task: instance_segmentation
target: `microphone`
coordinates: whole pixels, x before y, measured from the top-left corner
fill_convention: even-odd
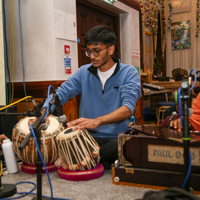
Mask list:
[[[59,122],[62,123],[65,128],[67,127],[66,122],[67,124],[67,119],[65,115],[63,114],[63,110],[60,103],[60,100],[54,89],[53,90],[53,96],[56,107],[58,119]]]
[[[43,119],[41,124],[40,127],[41,130],[46,130],[48,127],[48,125],[44,119]]]
[[[189,107],[188,112],[189,117],[191,117],[193,113],[193,109],[191,107],[190,109]]]
[[[34,129],[38,130],[38,129],[45,130],[49,127],[48,126],[45,122],[46,125],[43,125],[43,127],[42,127],[41,121],[43,121],[43,119],[46,113],[45,112],[41,114],[41,116],[37,118],[35,122],[34,122],[32,126],[33,130],[36,130]],[[21,151],[22,151],[28,143],[32,135],[32,132],[30,132],[24,139],[21,143],[19,147],[17,148]],[[43,128],[44,127],[45,127],[45,129]]]
[[[41,117],[42,113],[41,115],[40,109],[33,97],[31,97],[31,100],[33,104],[36,115],[37,118]],[[45,120],[43,119],[41,122],[40,128],[41,130],[45,130],[49,127],[48,126]],[[31,134],[30,132],[29,139],[31,135]]]
[[[175,111],[173,111],[172,114],[169,119],[167,124],[167,128],[169,128],[170,123],[174,118],[177,114],[177,112]]]
[[[189,86],[191,89],[192,85],[192,77],[190,73],[188,80],[189,82]]]
[[[39,108],[36,102],[32,96],[31,99],[31,100],[33,104],[36,115],[37,118],[41,116],[41,113]]]

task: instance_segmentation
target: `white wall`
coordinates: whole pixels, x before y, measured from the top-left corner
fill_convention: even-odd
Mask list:
[[[71,68],[72,70],[72,74],[76,72],[78,69],[78,56],[77,45],[77,41],[72,41],[61,39],[56,38],[55,41],[55,53],[56,61],[55,65],[56,71],[56,80],[66,80],[72,75],[70,74],[66,74],[64,70],[64,58],[66,55],[64,52],[64,45],[70,45],[70,53],[68,54],[71,58],[71,62],[72,66]],[[76,0],[54,0],[54,9],[56,9],[76,16]],[[54,26],[54,30],[55,32],[55,28]]]
[[[120,2],[115,2],[116,7],[117,7],[125,11],[127,13],[125,14],[120,14],[120,23],[121,47],[121,56],[122,54],[121,61],[124,63],[129,64],[140,67],[140,59],[136,59],[131,57],[131,50],[137,51],[140,52],[140,39],[139,16],[139,11],[136,10]]]
[[[71,54],[70,54],[72,61],[72,74],[78,70],[78,64],[77,41],[71,41],[64,39],[60,39],[56,38],[55,27],[55,10],[59,10],[76,16],[76,0],[21,0],[21,16],[23,36],[24,61],[25,69],[25,82],[56,80],[66,80],[72,75],[70,74],[65,74],[64,69],[64,59],[65,55],[64,50],[64,45],[70,45]],[[118,1],[113,3],[113,5],[107,3],[102,0],[92,0],[91,3],[99,3],[102,7],[106,6],[114,12],[118,13],[120,16],[121,54],[121,61],[125,63],[141,67],[139,60],[131,58],[131,49],[136,50],[140,52],[139,27],[139,12]],[[18,1],[14,1],[14,25],[15,47],[15,58],[14,75],[13,82],[23,82],[23,72],[21,55],[20,31],[18,5]],[[8,48],[8,52],[10,52],[10,36],[9,1],[6,1],[7,36]]]
[[[71,42],[66,40],[56,39],[55,32],[55,9],[58,9],[64,12],[68,12],[76,15],[75,0],[31,0],[27,1],[25,0],[21,0],[21,20],[22,26],[23,42],[25,73],[25,81],[37,81],[60,80],[66,80],[70,75],[64,73],[64,44],[67,44],[71,46],[72,68],[72,74],[78,69],[77,60],[77,46],[76,42]],[[18,1],[14,1],[14,23],[15,55],[14,78],[13,77],[14,82],[23,82],[23,72],[21,54],[20,31],[19,16],[18,5]],[[10,22],[9,3],[7,0],[6,3],[7,35],[8,49],[8,54],[10,51]]]
[[[129,64],[131,64],[131,55],[130,48],[131,50],[130,33],[130,14],[128,13],[124,14],[120,14],[120,40],[121,62]]]
[[[54,42],[55,38],[53,30],[54,30],[53,9],[53,2],[50,0],[30,0],[32,1],[21,0],[21,21],[22,25],[23,45],[23,51],[25,70],[25,81],[42,81],[55,79],[55,57],[54,53],[55,49],[55,44]],[[19,22],[19,18],[18,1],[14,1],[14,29],[15,51],[14,79],[14,82],[23,82],[23,72],[21,56],[20,26]],[[10,52],[10,24],[9,1],[6,1],[6,10],[7,28],[7,32],[8,52]]]

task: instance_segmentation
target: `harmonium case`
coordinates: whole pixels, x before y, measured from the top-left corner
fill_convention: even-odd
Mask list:
[[[131,126],[131,129],[123,133],[119,134],[118,139],[118,160],[112,168],[113,183],[118,184],[122,183],[127,185],[128,183],[135,184],[140,184],[149,186],[170,187],[181,187],[183,183],[185,178],[184,173],[184,150],[182,138],[182,132],[171,129],[158,127],[159,126],[145,125],[140,125],[136,126]],[[191,132],[190,135],[191,138],[190,143],[190,148],[192,164],[190,176],[189,181],[191,187],[196,191],[200,191],[200,136],[199,132]]]

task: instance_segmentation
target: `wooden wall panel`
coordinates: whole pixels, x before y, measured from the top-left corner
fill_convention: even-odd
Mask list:
[[[65,114],[67,118],[67,122],[69,122],[78,118],[78,113],[77,108],[78,110],[77,101],[76,97],[72,99],[69,99],[68,103],[66,103],[63,107],[63,111]]]
[[[16,104],[17,108],[17,113],[26,113],[28,112],[27,108],[27,104],[25,99],[24,101],[22,101]],[[32,105],[31,99],[28,99],[28,106],[30,110],[33,110],[34,108],[33,103]],[[39,104],[43,99],[44,98],[34,98],[37,104]],[[19,116],[17,117],[18,121],[23,118],[25,117],[23,116]],[[15,98],[14,97],[13,102],[15,102],[19,100],[21,99],[19,98]]]
[[[72,99],[68,99],[70,100],[65,104],[63,106],[63,113],[66,115],[67,119],[68,122],[74,120],[78,118],[77,115],[77,107],[76,98]],[[17,106],[17,113],[27,113],[27,104],[25,99],[24,101],[22,101],[16,104]],[[31,100],[28,100],[28,106],[30,110],[33,110],[34,108],[32,103]],[[43,99],[44,98],[35,98],[36,103],[39,104]],[[25,117],[23,116],[19,116],[17,117],[18,121],[23,118]],[[20,99],[18,98],[14,98],[14,102],[18,101]]]
[[[35,98],[45,98],[47,97],[47,93],[49,85],[52,85],[56,90],[64,81],[64,80],[62,81],[40,81],[30,82],[26,82],[26,92],[27,96],[33,96]],[[21,82],[15,82],[14,85],[14,98],[22,98],[26,95],[24,95],[23,83]]]
[[[65,81],[45,81],[43,82],[27,82],[26,84],[26,88],[27,96],[33,96],[36,101],[37,105],[38,104],[45,98],[46,100],[47,96],[48,86],[51,85],[56,89]],[[78,118],[78,109],[76,97],[72,98],[74,99],[69,99],[69,101],[65,104],[63,106],[63,111],[69,121],[71,121]],[[24,97],[23,83],[20,83],[18,82],[14,84],[15,93],[14,94],[14,102]],[[17,112],[19,113],[23,113],[27,112],[27,107],[26,100],[23,101],[17,104]],[[33,110],[33,106],[30,98],[28,101],[29,109]],[[24,117],[18,117],[18,121],[19,120]]]

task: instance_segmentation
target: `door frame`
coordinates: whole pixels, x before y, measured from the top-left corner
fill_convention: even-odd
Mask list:
[[[116,39],[118,54],[119,58],[121,57],[120,46],[120,21],[119,14],[117,14],[111,11],[94,4],[86,0],[77,0],[75,1],[91,8],[93,8],[97,10],[105,13],[114,17],[115,17],[114,27],[115,27],[113,31],[118,34],[116,34]],[[79,51],[79,45],[78,47],[78,53]],[[80,64],[78,64],[79,66],[80,68]],[[78,22],[77,23],[78,25]]]

